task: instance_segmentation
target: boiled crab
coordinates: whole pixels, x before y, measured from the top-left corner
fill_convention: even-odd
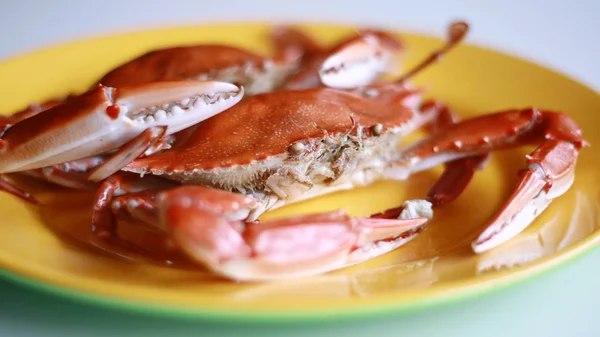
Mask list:
[[[456,198],[491,151],[534,143],[542,143],[529,157],[514,193],[473,244],[474,251],[480,253],[501,244],[522,230],[555,198],[564,193],[572,185],[578,153],[585,144],[578,125],[565,114],[532,108],[498,112],[456,122],[444,107],[433,103],[415,104],[420,92],[406,88],[405,79],[416,71],[412,71],[398,81],[384,85],[374,84],[358,90],[320,88],[274,92],[249,97],[226,111],[201,123],[189,138],[174,145],[170,150],[133,161],[119,174],[104,181],[98,192],[93,227],[102,234],[115,235],[114,214],[143,220],[152,227],[168,234],[191,257],[217,273],[236,280],[267,280],[316,274],[359,263],[393,250],[416,236],[432,216],[432,209]],[[425,199],[406,201],[402,206],[365,218],[356,218],[339,211],[258,222],[258,217],[266,211],[333,192],[368,185],[379,179],[405,180],[416,172],[425,170],[446,162],[447,170]],[[417,67],[417,71],[438,58],[465,34],[467,26],[461,23],[452,26],[450,43]],[[417,142],[402,148],[396,146],[411,131],[430,125],[432,134]],[[145,186],[148,176],[166,178],[174,182],[172,188]],[[350,73],[353,67],[334,67],[321,71],[323,82],[337,82],[335,68]],[[131,172],[144,177],[137,179]],[[338,54],[333,59],[344,60]],[[323,67],[331,66],[327,59]]]
[[[198,125],[190,136],[177,142],[167,151],[136,159],[120,172],[104,181],[98,191],[93,221],[96,234],[114,236],[114,215],[127,215],[144,221],[153,228],[168,233],[185,252],[217,273],[237,280],[267,280],[326,272],[361,262],[385,253],[414,238],[432,216],[431,208],[455,199],[491,151],[534,143],[542,144],[528,158],[528,167],[523,171],[515,192],[473,246],[475,252],[483,252],[504,242],[528,225],[551,201],[566,191],[572,183],[577,154],[585,144],[578,125],[565,114],[531,109],[497,112],[456,123],[441,105],[418,103],[420,91],[406,87],[406,79],[439,57],[444,49],[396,82],[367,85],[358,89],[353,87],[370,76],[362,70],[370,68],[344,48],[326,59],[319,74],[323,83],[338,88],[317,88],[266,93],[250,97]],[[425,199],[407,201],[400,207],[365,218],[354,218],[341,211],[258,222],[257,218],[266,211],[323,194],[369,184],[378,179],[406,179],[415,173],[447,162],[447,170]],[[405,135],[424,126],[432,126],[431,135],[418,142],[402,148],[396,146]],[[454,25],[454,34],[466,29],[466,25]]]

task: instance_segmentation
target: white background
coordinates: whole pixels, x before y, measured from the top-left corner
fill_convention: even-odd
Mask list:
[[[148,27],[240,20],[309,21],[376,24],[440,35],[449,21],[464,18],[473,26],[468,42],[485,45],[526,58],[556,69],[600,91],[600,0],[560,1],[556,0],[454,1],[397,0],[321,1],[212,0],[126,1],[120,0],[82,1],[60,0],[48,1],[0,0],[0,60],[62,42],[127,30],[138,30]],[[600,252],[595,252],[561,270],[503,293],[473,303],[424,314],[414,318],[373,324],[363,323],[361,333],[389,333],[397,328],[409,328],[413,336],[436,332],[445,336],[504,336],[509,334],[517,336],[600,336],[600,324],[597,320],[600,304]],[[13,336],[65,336],[74,327],[62,326],[48,320],[29,318],[27,310],[21,310],[21,314],[0,314],[0,335]],[[357,328],[343,327],[338,330],[348,337]],[[315,336],[322,332],[332,336],[337,330],[316,330],[310,334]],[[76,331],[100,329],[100,325],[89,322],[89,326]],[[19,305],[5,302],[1,306]]]

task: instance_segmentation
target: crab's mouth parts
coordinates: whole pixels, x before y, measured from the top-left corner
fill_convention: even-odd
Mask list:
[[[128,112],[126,116],[136,123],[141,124],[154,123],[154,122],[164,120],[202,109],[209,108],[214,105],[225,102],[238,97],[244,91],[240,90],[235,92],[218,92],[214,94],[208,94],[198,95],[184,99],[180,101],[167,103],[162,105],[149,107]]]

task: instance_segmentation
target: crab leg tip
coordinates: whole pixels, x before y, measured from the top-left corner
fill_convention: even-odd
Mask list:
[[[567,192],[574,182],[575,165],[578,152],[572,143],[563,141],[552,140],[543,144],[529,156],[529,167],[523,172],[515,190],[509,199],[489,223],[481,234],[472,244],[473,251],[478,254],[488,251],[502,244],[518,235],[530,225],[549,205],[553,200]]]
[[[535,219],[540,214],[548,207],[552,200],[552,196],[544,190],[546,182],[543,178],[529,171],[524,176],[514,194],[502,208],[500,212],[496,215],[481,234],[472,244],[473,251],[478,254],[488,251],[510,240],[515,237],[528,227]]]

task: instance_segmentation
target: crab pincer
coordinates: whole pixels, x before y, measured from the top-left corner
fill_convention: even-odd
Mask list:
[[[320,274],[360,263],[394,249],[415,237],[430,216],[426,207],[423,213],[406,212],[396,219],[377,219],[353,217],[341,210],[316,214],[301,215],[282,219],[274,219],[258,222],[244,223],[252,208],[257,206],[257,200],[251,197],[200,186],[184,186],[161,192],[156,199],[162,224],[168,224],[166,230],[182,249],[197,261],[202,262],[214,272],[228,278],[245,281],[263,281]]]
[[[350,88],[370,84],[377,80],[385,73],[392,73],[396,70],[400,56],[404,49],[404,45],[398,37],[384,31],[374,30],[361,30],[330,47],[322,46],[298,30],[291,27],[276,27],[272,33],[272,37],[281,50],[302,50],[300,64],[296,71],[286,78],[280,88],[287,90],[295,90],[319,87],[325,84],[333,88],[335,83],[339,87]],[[329,76],[327,82],[322,81],[323,74],[332,71],[331,66],[337,70],[344,67],[352,68],[351,74],[344,72],[338,73],[338,77]],[[346,74],[349,78],[344,78]]]
[[[150,147],[166,137],[207,119],[229,108],[239,102],[243,96],[244,89],[228,83],[209,81],[183,81],[154,83],[128,87],[114,88],[101,85],[81,95],[70,98],[64,102],[20,120],[8,126],[0,139],[0,174],[4,174],[38,169],[114,151],[107,161],[98,166],[88,177],[93,181],[99,181],[117,171],[129,161],[142,154]]]

